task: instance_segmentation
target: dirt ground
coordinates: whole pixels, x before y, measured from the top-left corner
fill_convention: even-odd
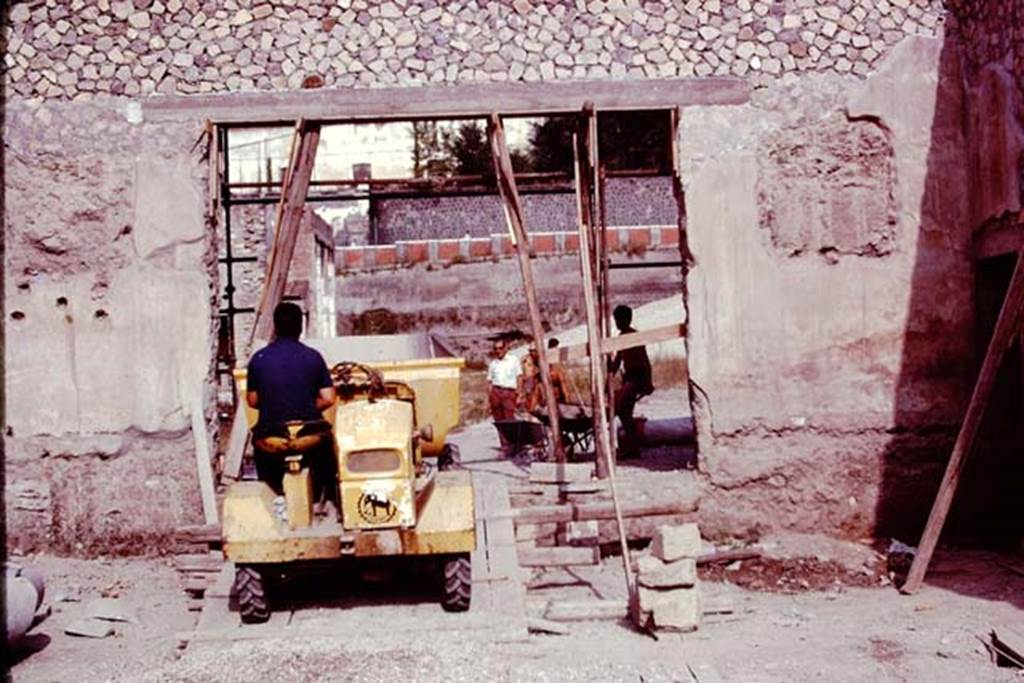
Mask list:
[[[1022,681],[1020,671],[994,667],[984,646],[991,630],[1024,625],[1024,555],[943,548],[935,556],[926,586],[915,596],[901,596],[892,585],[881,550],[887,542],[851,543],[815,535],[784,534],[758,540],[761,558],[702,568],[700,587],[703,605],[724,613],[706,614],[699,630],[690,634],[661,634],[657,641],[615,621],[568,622],[568,635],[533,634],[521,640],[498,642],[488,630],[450,630],[439,607],[433,620],[434,596],[410,586],[409,576],[387,579],[364,592],[370,605],[380,600],[380,622],[346,630],[346,636],[326,637],[322,628],[312,636],[193,643],[185,646],[197,623],[169,559],[112,559],[80,560],[43,556],[26,558],[47,576],[47,602],[54,610],[9,662],[11,679],[17,681],[552,681],[863,681],[886,680],[968,681]],[[608,556],[597,566],[528,573],[527,612],[539,616],[549,600],[623,599],[625,593],[620,557]],[[100,641],[64,635],[64,627],[87,612],[90,600],[116,596],[137,619],[115,625],[115,634]],[[494,427],[479,423],[454,436],[470,466],[496,467]],[[657,418],[679,404],[666,395],[665,406],[652,401],[644,412]],[[416,623],[414,630],[389,628],[389,618],[401,616]],[[321,623],[337,623],[339,606],[325,606]]]
[[[1022,558],[970,551],[940,552],[926,587],[916,596],[900,596],[892,586],[860,587],[847,585],[856,557],[871,558],[875,553],[863,547],[847,548],[846,557],[824,555],[837,543],[817,536],[775,540],[774,554],[785,554],[787,546],[818,550],[816,561],[843,567],[827,585],[809,589],[788,585],[784,591],[744,588],[744,563],[722,572],[723,580],[702,580],[704,603],[730,607],[733,613],[706,616],[699,631],[687,635],[662,635],[657,642],[613,621],[568,623],[569,636],[533,635],[523,642],[492,643],[481,633],[450,633],[441,639],[424,623],[422,633],[389,638],[387,624],[361,638],[239,641],[229,646],[179,645],[196,623],[169,562],[157,559],[84,561],[43,556],[28,558],[46,574],[52,616],[37,627],[9,670],[14,681],[312,681],[316,680],[529,681],[688,681],[691,668],[701,680],[712,680],[711,669],[725,681],[862,680],[1021,681],[1020,673],[992,666],[981,642],[993,626],[1020,624],[1024,616],[1024,578],[1009,568],[1024,565]],[[544,600],[621,596],[620,559],[610,557],[599,567],[545,572],[549,588],[529,591],[531,610]],[[116,634],[100,641],[64,635],[63,627],[83,614],[90,600],[104,595],[118,597],[137,617],[137,623],[115,623]]]

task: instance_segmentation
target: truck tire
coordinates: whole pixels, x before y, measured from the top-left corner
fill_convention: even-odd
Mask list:
[[[270,617],[270,609],[266,594],[264,579],[260,571],[253,567],[244,565],[237,567],[234,584],[234,590],[236,594],[242,623],[262,623],[268,621]]]
[[[470,608],[472,580],[470,556],[466,554],[461,554],[447,559],[444,564],[443,571],[444,585],[442,601],[442,606],[445,611],[454,612],[466,611]]]

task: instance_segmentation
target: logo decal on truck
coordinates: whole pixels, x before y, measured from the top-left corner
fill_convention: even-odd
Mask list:
[[[359,514],[365,522],[372,524],[383,524],[389,522],[396,516],[398,508],[388,497],[384,491],[368,489],[361,493],[357,505]]]

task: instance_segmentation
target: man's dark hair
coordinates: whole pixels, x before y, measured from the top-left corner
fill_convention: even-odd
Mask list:
[[[273,313],[275,335],[280,338],[285,338],[298,339],[302,332],[303,316],[302,311],[298,305],[288,302],[284,302],[277,305]]]
[[[633,312],[630,306],[619,304],[613,311],[613,317],[617,326],[621,329],[627,327],[631,324]]]
[[[547,348],[550,349],[557,348],[560,343],[558,338],[553,337],[548,340],[547,344]]]

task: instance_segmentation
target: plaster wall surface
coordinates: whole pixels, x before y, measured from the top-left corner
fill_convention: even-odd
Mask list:
[[[205,168],[199,155],[189,152],[201,131],[201,125],[149,126],[139,122],[132,108],[114,102],[96,105],[7,102],[5,131],[5,357],[7,394],[5,452],[8,544],[25,550],[45,545],[70,551],[117,546],[131,538],[151,538],[154,543],[180,523],[199,520],[198,491],[189,418],[194,405],[203,410],[212,349],[212,239],[206,224]]]
[[[212,365],[217,276],[200,136],[206,111],[164,96],[220,92],[203,106],[236,106],[242,91],[289,91],[303,83],[326,88],[293,96],[307,104],[387,86],[629,81],[733,75],[757,88],[749,105],[689,108],[683,111],[680,167],[685,176],[689,246],[696,260],[688,278],[690,351],[705,491],[701,512],[705,529],[736,533],[768,525],[860,536],[896,519],[912,527],[925,515],[968,392],[972,365],[969,230],[987,214],[1011,211],[1020,82],[1020,0],[952,3],[984,21],[963,23],[963,34],[942,33],[947,14],[937,0],[866,1],[540,3],[319,2],[241,7],[190,0],[132,4],[97,0],[72,11],[66,2],[12,4],[5,62],[5,283],[8,542],[13,546],[88,551],[148,538],[150,548],[169,528],[201,518],[188,417]],[[421,292],[418,269],[370,276],[363,291],[339,282],[339,308],[410,301],[409,320],[430,324],[420,311],[518,295],[512,261],[497,266],[469,264],[468,284],[446,270]],[[787,178],[788,161],[805,137],[852,181],[840,187],[793,182],[798,192],[779,194],[770,178]],[[577,264],[552,260],[542,280],[554,294],[552,326],[568,323]],[[980,162],[1001,180],[1001,192],[976,205],[967,199]],[[997,155],[972,162],[966,137],[985,141]],[[957,55],[967,54],[967,104]],[[647,283],[628,295],[661,299]],[[680,79],[680,96],[701,87]],[[154,103],[160,122],[141,116]],[[873,208],[857,214],[858,196]]]
[[[680,135],[686,186],[689,246],[697,261],[688,278],[691,376],[703,388],[698,403],[702,471],[708,483],[701,519],[709,531],[752,532],[767,524],[807,531],[825,530],[856,537],[893,525],[911,529],[921,521],[969,389],[972,329],[967,186],[961,84],[955,52],[938,39],[916,38],[898,45],[877,73],[861,84],[816,84],[768,93],[747,107],[687,110]],[[805,143],[822,125],[837,131],[870,127],[865,145],[840,159],[819,155],[855,180],[846,191],[854,193],[878,183],[879,162],[891,166],[882,194],[891,193],[893,221],[881,220],[889,247],[862,251],[827,248],[780,251],[771,238],[756,188],[773,161],[764,152],[777,147],[780,131],[790,130]],[[819,197],[795,196],[788,201],[841,201],[843,189],[822,184]],[[789,225],[790,233],[830,239],[814,225]],[[789,220],[816,220],[812,213],[782,211]],[[828,221],[834,231],[865,216]],[[770,522],[756,511],[773,510]]]

